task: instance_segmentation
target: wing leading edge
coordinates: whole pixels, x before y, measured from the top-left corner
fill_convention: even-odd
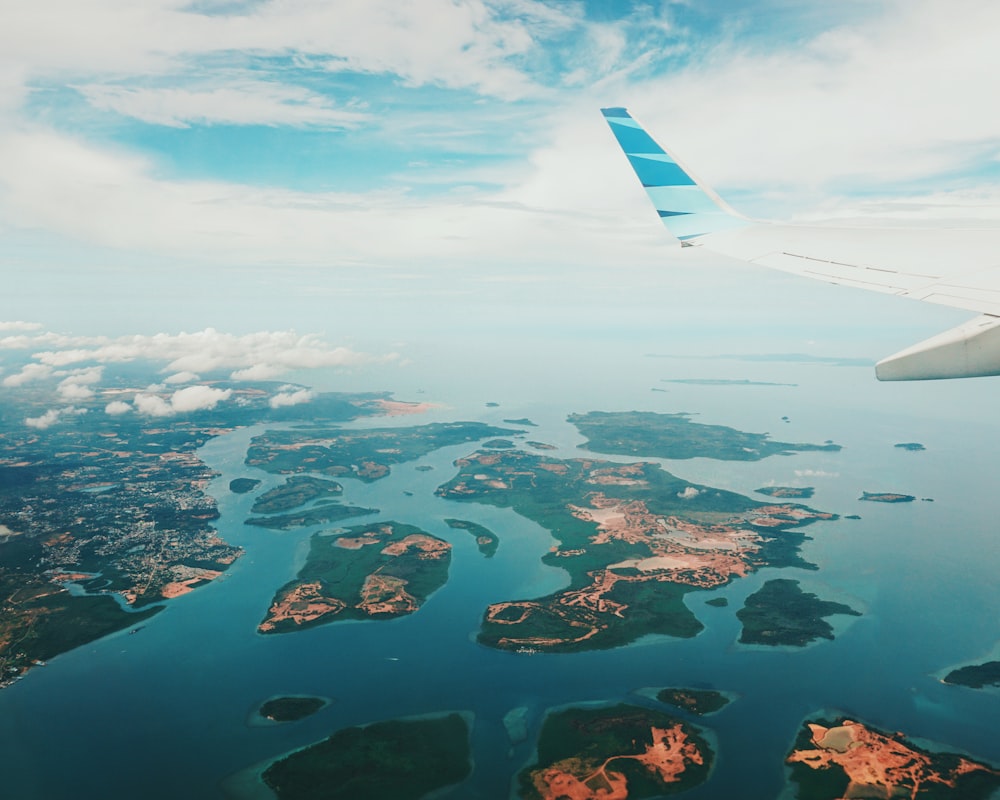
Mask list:
[[[738,214],[649,136],[624,108],[608,108],[601,111],[668,232],[685,247],[694,246],[751,263],[829,282],[907,297],[981,313],[979,317],[880,361],[875,368],[879,380],[919,380],[1000,375],[1000,230],[857,229],[775,224],[753,221]]]

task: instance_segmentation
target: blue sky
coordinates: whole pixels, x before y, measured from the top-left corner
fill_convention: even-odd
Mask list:
[[[7,276],[0,317],[97,335],[295,324],[295,313],[238,315],[194,298],[252,284],[271,301],[282,276],[296,276],[284,305],[326,297],[354,322],[376,304],[402,310],[433,296],[439,310],[470,298],[482,303],[565,288],[563,304],[590,309],[655,284],[659,269],[676,256],[600,117],[600,106],[623,105],[740,211],[757,217],[1000,224],[1000,59],[996,46],[1000,6],[988,0],[912,0],[632,2],[553,0],[201,0],[37,0],[6,6],[0,31],[0,264]],[[540,315],[552,310],[536,297],[530,306]],[[619,280],[623,262],[634,272]],[[690,278],[673,273],[680,289]]]

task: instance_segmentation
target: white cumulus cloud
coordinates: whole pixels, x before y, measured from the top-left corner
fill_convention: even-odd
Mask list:
[[[87,412],[87,408],[79,408],[71,406],[67,406],[62,408],[48,410],[43,414],[37,417],[29,417],[25,419],[25,424],[29,427],[41,430],[49,428],[65,416],[79,415]]]
[[[269,407],[276,408],[290,406],[306,403],[310,401],[315,397],[315,393],[311,390],[305,389],[282,387],[282,391],[273,396],[269,400]]]
[[[133,406],[129,403],[118,400],[107,403],[105,407],[105,413],[112,416],[118,416],[133,411]]]
[[[207,410],[214,409],[221,402],[228,399],[232,393],[230,389],[224,390],[208,386],[196,385],[178,390],[171,395],[170,403],[175,413],[180,413],[201,410]]]
[[[40,380],[49,377],[53,371],[52,367],[42,364],[27,364],[22,368],[20,372],[7,376],[3,381],[3,385],[9,387],[17,387],[36,380]]]

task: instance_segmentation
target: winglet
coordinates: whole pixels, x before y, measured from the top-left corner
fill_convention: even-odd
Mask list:
[[[613,133],[668,231],[683,244],[693,244],[693,240],[704,235],[747,225],[749,221],[736,214],[712,191],[698,184],[680,164],[648,135],[644,129],[631,117],[625,108],[616,107],[600,109]]]

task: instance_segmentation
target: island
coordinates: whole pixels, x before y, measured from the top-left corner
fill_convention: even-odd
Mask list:
[[[292,509],[318,499],[340,496],[343,492],[342,486],[336,482],[308,476],[290,476],[285,483],[270,490],[257,497],[251,509],[251,513],[260,514],[271,514]]]
[[[258,479],[241,477],[230,480],[229,489],[233,494],[245,494],[254,490],[262,482]]]
[[[890,493],[875,493],[863,491],[862,495],[859,500],[864,501],[886,503],[906,503],[915,501],[915,496],[906,494]]]
[[[408,427],[343,430],[322,428],[269,430],[253,438],[244,463],[272,473],[285,474],[307,472],[321,473],[332,477],[345,476],[371,482],[387,476],[392,465],[417,459],[440,448],[493,437],[519,434],[523,431],[496,427],[476,422],[447,422]]]
[[[814,493],[814,487],[771,486],[755,489],[756,493],[763,494],[767,496],[782,498],[805,499],[811,498]]]
[[[665,688],[656,693],[656,699],[661,702],[681,709],[699,716],[709,715],[718,712],[730,702],[730,698],[723,693],[713,690],[706,690],[683,688]]]
[[[243,524],[275,530],[289,530],[301,527],[337,522],[357,516],[362,516],[378,513],[379,509],[346,505],[334,502],[287,514],[257,517],[252,517],[245,520]]]
[[[978,689],[990,686],[1000,686],[1000,661],[988,661],[981,664],[965,666],[950,671],[941,681],[947,684],[958,685]]]
[[[748,644],[780,645],[803,647],[819,638],[834,639],[833,628],[824,618],[836,614],[860,616],[859,612],[844,604],[821,600],[815,594],[802,591],[798,581],[790,579],[774,579],[768,581],[756,592],[747,597],[744,607],[736,613],[743,626],[739,641]]]
[[[342,729],[323,741],[276,760],[262,772],[262,781],[282,800],[313,800],[320,798],[351,800],[418,800],[432,792],[462,782],[471,772],[469,739],[470,726],[465,716],[456,712],[440,716],[412,719],[399,719]]]
[[[516,425],[522,427],[537,427],[536,423],[532,422],[529,418],[521,418],[517,419],[504,419],[503,422],[507,424]]]
[[[551,713],[545,719],[539,737],[536,762],[523,770],[518,777],[520,796],[529,800],[624,798],[635,800],[683,792],[706,782],[715,754],[698,728],[662,712],[628,704],[621,704],[608,708],[571,708]]]
[[[514,443],[508,439],[492,439],[483,443],[482,446],[485,449],[511,449],[515,447]]]
[[[926,449],[923,444],[915,442],[896,443],[893,447],[913,452],[923,451]]]
[[[537,441],[527,440],[526,444],[531,447],[538,450],[548,451],[557,450],[556,446],[550,444]]]
[[[716,597],[705,601],[706,605],[714,607],[727,607],[729,604],[728,598],[724,597]]]
[[[470,521],[451,518],[446,518],[444,521],[449,527],[467,531],[475,537],[479,550],[486,558],[490,558],[496,553],[499,543],[499,537],[486,527]]]
[[[451,558],[451,544],[413,526],[394,522],[384,522],[366,526],[355,526],[338,535],[313,534],[305,563],[294,580],[279,589],[258,629],[261,634],[285,633],[345,619],[389,619],[415,612],[431,594],[446,582]]]
[[[844,718],[833,720],[818,719],[805,722],[786,761],[791,767],[790,781],[797,785],[797,797],[812,800],[834,800],[845,797],[874,798],[902,797],[927,799],[984,800],[1000,787],[1000,772],[988,765],[956,754],[931,752],[910,742],[900,733],[886,733],[862,722]]]
[[[640,455],[681,460],[702,457],[722,460],[755,461],[774,455],[787,455],[795,452],[810,451],[836,452],[842,448],[835,444],[800,444],[772,441],[768,434],[747,433],[729,427],[692,422],[688,413],[626,412],[605,412],[593,411],[586,414],[571,414],[568,418],[588,440],[581,448],[598,453],[632,456]]]
[[[558,459],[521,451],[480,451],[456,461],[459,474],[436,491],[443,498],[508,507],[548,529],[557,542],[542,561],[568,571],[570,586],[544,597],[495,603],[486,610],[478,637],[480,643],[503,650],[568,652],[617,647],[652,633],[681,637],[695,636],[703,627],[682,600],[687,592],[720,587],[765,565],[815,568],[797,554],[805,535],[793,529],[818,520],[833,520],[835,515],[792,504],[762,504],[741,495],[691,483],[647,462],[620,463],[591,459]]]
[[[269,699],[263,703],[258,710],[258,716],[271,722],[281,723],[297,721],[315,713],[330,703],[326,698],[307,696],[282,696]]]

